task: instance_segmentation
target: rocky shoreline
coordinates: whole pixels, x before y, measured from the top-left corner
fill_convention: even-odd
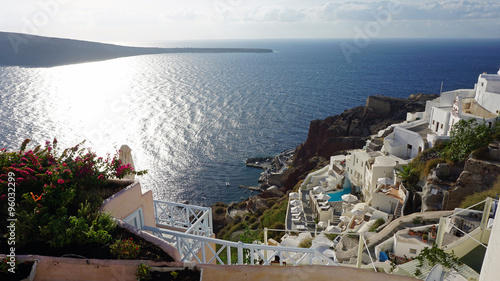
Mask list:
[[[292,164],[292,160],[294,155],[294,149],[288,149],[273,157],[269,157],[249,158],[246,161],[246,166],[248,167],[259,168],[264,170],[258,180],[259,186],[250,186],[240,185],[239,188],[244,188],[255,191],[263,191],[277,189],[281,186],[282,176],[284,172]]]

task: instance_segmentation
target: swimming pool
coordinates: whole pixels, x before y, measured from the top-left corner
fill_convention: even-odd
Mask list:
[[[342,201],[342,195],[351,193],[352,187],[347,187],[342,190],[330,193],[327,193],[331,198],[327,201],[331,202],[338,201]]]

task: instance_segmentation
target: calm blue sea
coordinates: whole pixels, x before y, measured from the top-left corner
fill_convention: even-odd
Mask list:
[[[87,139],[87,145],[100,154],[113,153],[124,143],[132,148],[135,163],[138,169],[146,169],[150,172],[140,179],[144,188],[154,191],[155,198],[178,202],[186,200],[194,204],[209,205],[216,201],[231,202],[250,196],[250,192],[238,188],[239,184],[249,185],[256,184],[260,170],[245,167],[244,160],[249,157],[273,155],[286,149],[295,147],[306,139],[310,121],[341,113],[345,109],[364,104],[368,95],[385,95],[404,98],[415,93],[438,94],[443,80],[443,91],[461,88],[472,88],[481,72],[497,73],[500,63],[500,40],[394,40],[384,39],[372,40],[369,45],[351,56],[352,63],[348,63],[340,48],[342,42],[352,44],[351,40],[264,40],[171,42],[162,44],[167,47],[251,47],[272,48],[276,52],[269,54],[171,54],[142,56],[50,68],[0,67],[0,146],[15,150],[26,137],[39,144],[57,137],[62,145],[71,146]]]

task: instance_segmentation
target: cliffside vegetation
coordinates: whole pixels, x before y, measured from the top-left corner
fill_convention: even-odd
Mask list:
[[[478,123],[476,119],[471,119],[465,120],[461,119],[458,123],[454,124],[451,130],[451,141],[442,149],[441,154],[447,159],[449,159],[455,162],[462,162],[469,156],[471,152],[479,148],[484,147],[490,143],[494,138],[494,134],[497,130],[492,129],[491,124],[482,123]]]

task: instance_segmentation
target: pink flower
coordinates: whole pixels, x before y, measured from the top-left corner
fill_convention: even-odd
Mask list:
[[[66,167],[68,165],[65,163],[63,163],[63,166]]]
[[[99,175],[98,178],[98,180],[101,180],[105,177],[103,175]]]
[[[53,173],[49,170],[47,170],[46,173],[48,175],[52,175]]]
[[[64,184],[65,183],[64,179],[58,179],[57,183],[58,182],[60,184]]]

